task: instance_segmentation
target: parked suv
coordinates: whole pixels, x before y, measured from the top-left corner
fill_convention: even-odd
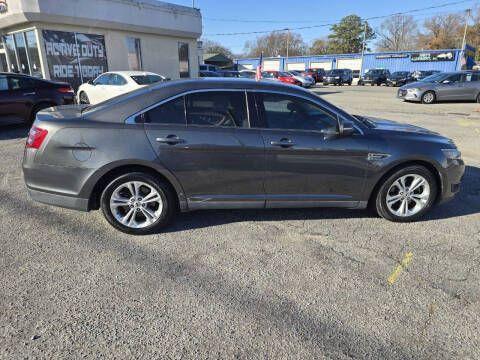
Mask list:
[[[383,84],[387,84],[387,80],[390,75],[390,71],[386,69],[370,69],[365,73],[363,77],[362,76],[357,84],[362,86],[367,84],[379,86]]]
[[[74,92],[70,84],[61,82],[55,82],[24,75],[9,73],[0,73],[0,124],[20,122],[32,123],[37,112],[47,107],[69,104],[73,104],[75,99]]]
[[[396,87],[398,86],[402,86],[410,82],[414,81],[414,80],[411,76],[410,72],[406,71],[398,71],[389,75],[387,79],[387,86],[392,86]]]
[[[328,71],[324,77],[323,84],[326,85],[332,84],[333,85],[341,85],[346,84],[351,85],[353,80],[353,74],[352,70],[348,69],[336,69]]]
[[[459,72],[445,73],[438,73],[425,78],[417,82],[411,83],[400,88],[398,92],[398,97],[404,100],[410,101],[421,102],[425,104],[431,104],[437,101],[476,101],[480,103],[480,72],[464,71]]]
[[[310,91],[276,82],[221,78],[175,81],[154,85],[114,98],[101,104],[84,107],[51,108],[38,114],[27,140],[23,163],[24,180],[31,197],[39,202],[86,211],[100,209],[111,225],[122,231],[133,234],[145,234],[158,231],[173,219],[177,212],[206,209],[320,207],[365,208],[369,205],[386,219],[403,222],[416,220],[426,213],[435,203],[452,198],[459,188],[465,168],[460,153],[452,141],[435,133],[415,126],[351,115],[320,98]]]

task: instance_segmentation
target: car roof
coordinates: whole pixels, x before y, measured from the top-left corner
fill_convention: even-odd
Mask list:
[[[111,99],[97,105],[91,107],[85,111],[85,117],[93,120],[102,121],[124,122],[125,118],[142,110],[154,104],[183,93],[191,91],[212,90],[240,90],[275,91],[287,94],[298,95],[311,98],[313,100],[318,100],[318,96],[307,90],[300,87],[271,81],[258,81],[250,79],[240,78],[228,78],[219,77],[215,78],[204,78],[175,80],[167,82],[157,83]]]
[[[161,76],[160,74],[152,73],[154,72],[140,71],[110,71],[103,74],[117,74],[127,76],[135,76],[150,75],[154,75]]]

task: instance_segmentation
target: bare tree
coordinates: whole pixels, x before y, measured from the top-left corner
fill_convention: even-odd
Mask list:
[[[233,59],[234,55],[230,49],[224,46],[217,42],[206,39],[204,39],[203,42],[203,50],[205,54],[215,54],[220,53],[226,56],[231,59]]]
[[[416,43],[418,32],[418,28],[417,23],[411,15],[402,15],[398,14],[388,18],[382,22],[379,29],[377,29],[376,33],[379,39],[377,46],[378,50],[383,51],[400,51],[413,49]]]
[[[268,57],[285,56],[287,55],[287,46],[288,48],[288,55],[291,56],[305,55],[307,51],[307,47],[300,34],[286,31],[284,32],[273,32],[263,36],[258,37],[252,41],[248,41],[245,45],[245,52],[248,56],[257,57],[263,52],[263,55]]]
[[[426,32],[419,35],[418,40],[418,46],[427,49],[439,49],[458,48],[461,46],[464,23],[464,17],[458,14],[449,14],[445,15],[435,16],[425,21],[424,26]]]
[[[324,38],[319,38],[314,40],[311,46],[309,51],[311,55],[316,55],[327,54],[329,51],[329,40]]]

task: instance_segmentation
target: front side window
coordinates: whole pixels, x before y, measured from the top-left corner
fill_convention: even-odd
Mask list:
[[[192,125],[223,127],[248,127],[248,120],[245,96],[244,92],[227,92],[216,91],[210,92],[198,93],[187,95],[186,100],[187,124]]]
[[[338,131],[338,121],[336,116],[324,110],[319,106],[312,103],[306,100],[286,95],[264,93],[258,96],[259,108],[262,113],[265,120],[265,127],[273,129],[308,130],[325,132],[330,131]]]
[[[138,71],[142,70],[143,65],[142,63],[141,42],[139,38],[127,37],[126,40],[129,69],[134,71]]]
[[[108,85],[110,81],[110,74],[101,74],[96,80],[95,78],[94,84],[97,85]]]
[[[450,82],[448,83],[456,83],[462,81],[462,74],[455,74],[448,76],[445,80]]]
[[[109,84],[111,85],[118,86],[122,86],[127,84],[127,82],[121,75],[117,74],[110,74],[109,80]]]
[[[146,112],[144,116],[145,116],[144,121],[148,123],[155,124],[185,125],[186,125],[185,118],[184,97],[182,96],[178,98],[158,106]]]
[[[180,42],[178,45],[179,64],[179,68],[180,78],[187,78],[190,76],[189,59],[189,44]]]

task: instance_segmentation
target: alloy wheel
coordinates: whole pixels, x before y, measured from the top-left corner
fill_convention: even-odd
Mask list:
[[[423,95],[423,102],[429,104],[434,102],[435,98],[434,94],[431,92],[427,92],[427,93]]]
[[[407,217],[415,215],[425,208],[430,198],[430,185],[426,179],[422,176],[417,174],[407,174],[397,179],[390,187],[386,196],[386,203],[389,211],[393,214],[400,217]]]
[[[144,182],[136,181],[130,181],[117,186],[110,197],[110,209],[115,219],[121,224],[129,228],[138,229],[144,228],[156,223],[161,216],[164,205],[162,198],[158,191],[150,185]]]

